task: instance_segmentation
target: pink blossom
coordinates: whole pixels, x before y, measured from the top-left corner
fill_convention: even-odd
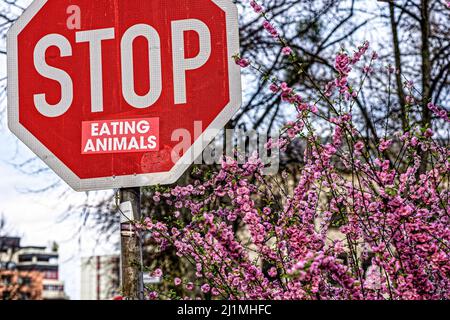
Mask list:
[[[269,88],[273,93],[277,93],[280,89],[277,84],[272,83]]]
[[[235,63],[241,67],[244,68],[248,67],[250,64],[249,60],[242,58],[236,57],[235,59]]]
[[[412,96],[408,95],[405,97],[405,102],[410,105],[413,105],[415,101],[415,100]]]
[[[294,90],[288,86],[286,82],[283,82],[280,87],[284,94],[285,93],[289,93],[289,94]]]
[[[152,275],[155,277],[162,277],[163,274],[161,268],[160,270],[159,268],[155,270]]]
[[[209,293],[211,289],[211,288],[209,284],[205,284],[201,286],[201,291],[204,293]]]
[[[262,6],[257,3],[257,2],[252,0],[251,2],[250,0],[250,4],[253,9],[254,9],[255,13],[261,14],[264,10]]]
[[[269,276],[274,277],[278,276],[277,275],[277,269],[274,267],[273,267],[269,269],[268,272]]]
[[[365,67],[364,65],[363,71],[364,73],[369,74],[373,73],[373,68],[371,66],[367,65]]]
[[[150,300],[154,300],[158,299],[159,295],[157,292],[153,291],[151,292],[150,292],[148,296]]]
[[[292,49],[290,47],[286,46],[287,47],[283,47],[282,52],[282,54],[287,56],[290,55],[291,55],[292,51]]]
[[[380,141],[379,150],[381,152],[383,152],[390,148],[391,144],[392,146],[392,141],[390,140],[382,140]]]
[[[266,20],[263,23],[263,27],[271,36],[275,38],[279,35],[277,30],[276,29],[273,24]]]
[[[188,291],[192,291],[194,288],[194,284],[191,282],[190,282],[186,284],[186,288]]]
[[[395,72],[395,68],[391,65],[388,65],[386,69],[388,70],[386,71],[390,74],[393,74]]]
[[[445,110],[439,107],[432,103],[429,103],[427,107],[436,115],[440,118],[444,119],[446,122],[450,122],[450,120],[449,113]]]
[[[350,63],[351,63],[350,59],[347,54],[338,54],[335,61],[335,66],[339,73],[343,75],[347,75],[351,70]]]
[[[388,128],[378,146],[353,122],[352,104],[344,101],[343,97],[355,95],[351,83],[357,68],[352,68],[368,50],[369,42],[364,42],[352,56],[342,53],[336,64],[340,72],[327,86],[327,94],[339,93],[339,99],[329,99],[334,107],[320,114],[320,123],[313,125],[318,117],[306,111],[317,111],[317,104],[325,101],[302,99],[287,83],[277,80],[273,92],[281,92],[281,98],[296,105],[298,112],[286,122],[281,136],[269,140],[267,148],[293,148],[300,156],[286,167],[287,173],[268,178],[263,176],[264,165],[257,152],[244,162],[226,156],[220,166],[188,186],[169,187],[160,197],[183,205],[183,216],[175,220],[176,207],[166,206],[168,214],[158,221],[157,217],[144,219],[152,249],[162,253],[169,248],[194,267],[185,275],[198,281],[202,292],[230,300],[317,299],[325,300],[338,299],[354,300],[391,299],[446,300],[450,298],[450,258],[445,244],[450,241],[448,200],[450,194],[446,183],[450,169],[450,148],[433,139],[433,131],[415,123],[407,130],[394,134]],[[199,298],[193,282],[185,284],[187,299]],[[429,109],[440,118],[445,117],[445,108],[429,104]],[[399,154],[384,154],[398,140]],[[327,138],[323,129],[330,127],[333,136]],[[266,273],[261,261],[267,262],[270,266]],[[155,291],[147,297],[155,299],[159,296]],[[176,295],[173,291],[163,297]],[[181,279],[172,282],[181,285]]]
[[[354,147],[356,151],[361,151],[364,147],[364,143],[361,141],[357,141],[359,142],[355,143]]]
[[[213,296],[218,296],[220,295],[220,291],[216,288],[212,288],[211,293]]]

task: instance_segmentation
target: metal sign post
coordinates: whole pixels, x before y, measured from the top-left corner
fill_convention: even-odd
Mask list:
[[[140,202],[141,198],[140,187],[135,188],[123,188],[119,190],[121,219],[121,283],[122,293],[125,298],[132,300],[142,300],[144,297],[144,291],[142,265],[142,245],[140,235],[135,229],[133,222],[141,220],[141,211]]]

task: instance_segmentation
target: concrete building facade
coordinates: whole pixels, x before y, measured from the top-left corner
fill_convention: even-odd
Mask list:
[[[0,299],[5,299],[19,300],[23,299],[42,300],[65,300],[68,298],[64,291],[64,283],[59,280],[59,270],[58,259],[59,255],[56,250],[49,249],[41,246],[28,246],[24,247],[20,246],[20,238],[14,237],[0,237]]]
[[[111,256],[95,256],[82,258],[81,263],[81,300],[110,300],[119,294],[120,278],[120,257],[113,255]]]

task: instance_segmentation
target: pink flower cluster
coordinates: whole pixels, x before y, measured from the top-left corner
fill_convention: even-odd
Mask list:
[[[348,76],[352,69],[353,65],[359,62],[366,53],[369,47],[369,42],[365,41],[363,45],[360,46],[353,56],[349,56],[347,53],[343,52],[339,53],[336,57],[335,62],[335,68],[338,73],[338,77],[333,81],[326,84],[325,91],[325,95],[329,98],[332,94],[334,89],[337,89],[340,95],[343,95],[346,100],[348,100],[351,98],[355,98],[357,94],[349,85],[348,80]],[[369,75],[374,71],[370,64],[363,67],[363,71],[364,73]],[[378,58],[378,54],[374,52],[371,59],[371,63]]]
[[[442,300],[450,298],[450,190],[448,186],[450,167],[450,149],[433,140],[433,130],[416,125],[406,132],[385,136],[378,144],[368,142],[354,125],[351,110],[334,108],[332,117],[322,116],[333,129],[331,138],[326,140],[311,125],[311,117],[318,113],[316,104],[309,105],[302,100],[287,83],[274,81],[269,88],[274,93],[279,93],[282,100],[295,105],[298,111],[297,118],[287,123],[280,140],[267,142],[268,150],[275,145],[285,148],[300,137],[306,145],[301,165],[293,165],[295,174],[268,178],[262,175],[263,164],[255,152],[243,166],[231,157],[224,158],[221,167],[190,185],[179,186],[152,193],[154,203],[174,211],[162,220],[146,218],[142,227],[148,231],[155,247],[161,252],[170,249],[192,266],[192,276],[170,278],[170,285],[186,291],[185,299],[208,297],[233,300],[238,299],[352,299],[392,299]],[[347,80],[354,66],[368,50],[369,45],[366,41],[352,57],[342,51],[335,59],[337,78],[327,85],[327,96],[335,87],[346,99],[354,95]],[[429,109],[448,122],[448,114],[442,109],[430,103]],[[163,296],[155,287],[149,288],[148,299],[157,299]],[[261,14],[265,11],[254,1],[250,2],[254,10]],[[265,28],[271,34],[277,31],[267,20]],[[152,274],[161,278],[164,272],[157,267]],[[396,150],[401,150],[394,160],[389,154]],[[237,63],[248,66],[247,61],[237,58]],[[180,211],[187,217],[180,218]],[[164,275],[165,282],[171,275]]]
[[[279,37],[279,34],[276,28],[266,17],[266,13],[264,9],[257,1],[253,0],[251,2],[250,0],[250,5],[254,11],[255,13],[259,14],[264,17],[263,27],[271,36],[275,38]]]
[[[392,141],[390,140],[382,140],[380,143],[379,147],[379,151],[382,152],[383,152],[389,149],[389,148],[392,144]]]
[[[224,159],[221,169],[205,182],[183,187],[179,186],[159,195],[167,204],[180,203],[193,216],[188,225],[174,217],[172,222],[153,221],[147,218],[144,224],[162,251],[174,246],[178,256],[187,258],[195,266],[196,280],[174,278],[173,283],[178,287],[185,283],[184,288],[191,293],[196,286],[201,293],[225,299],[450,299],[450,255],[447,244],[450,240],[450,190],[438,187],[448,178],[450,150],[435,143],[428,132],[405,133],[394,143],[403,143],[414,163],[401,169],[383,157],[363,160],[362,150],[371,148],[361,140],[354,141],[353,148],[359,152],[339,158],[339,151],[345,144],[343,137],[352,126],[350,113],[329,120],[340,129],[340,137],[332,144],[317,144],[314,135],[308,138],[310,152],[305,153],[305,161],[292,194],[280,198],[271,193],[274,189],[260,172],[263,166],[255,153],[243,166],[230,158]],[[419,150],[428,150],[436,156],[436,165],[425,173],[417,174],[421,165]],[[357,177],[353,181],[336,169],[335,157]],[[385,139],[379,144],[383,151],[393,145],[394,140]],[[303,129],[302,125],[292,122],[287,125],[294,132]],[[242,224],[243,235],[236,234],[233,228],[236,223]],[[343,236],[330,242],[330,231],[338,232]],[[257,262],[261,259],[270,265],[266,273]],[[214,206],[218,199],[224,200],[228,206]],[[162,277],[162,270],[156,269],[152,275]],[[158,294],[153,290],[148,297],[156,300]],[[325,189],[328,202],[322,199]]]
[[[282,48],[282,54],[288,56],[292,54],[292,49],[288,46],[286,46]]]
[[[234,59],[235,59],[235,63],[241,67],[244,68],[248,67],[250,65],[250,61],[248,59],[242,58],[238,56],[235,56]]]
[[[275,26],[270,22],[266,20],[263,23],[263,27],[271,36],[275,38],[279,37],[279,34]]]
[[[264,13],[264,8],[255,1],[251,0],[253,1],[250,1],[250,4],[253,9],[256,12],[254,13],[260,14]]]
[[[446,122],[450,122],[450,120],[449,113],[445,110],[437,106],[432,103],[429,103],[428,106],[429,109],[436,115],[440,118],[446,121]]]

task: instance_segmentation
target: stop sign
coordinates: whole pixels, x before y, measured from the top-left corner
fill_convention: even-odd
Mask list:
[[[231,58],[239,51],[237,8],[230,0],[163,0],[141,1],[117,0],[35,0],[8,32],[8,121],[11,131],[73,188],[78,191],[174,183],[201,153],[206,146],[240,107],[241,99],[240,71]]]

